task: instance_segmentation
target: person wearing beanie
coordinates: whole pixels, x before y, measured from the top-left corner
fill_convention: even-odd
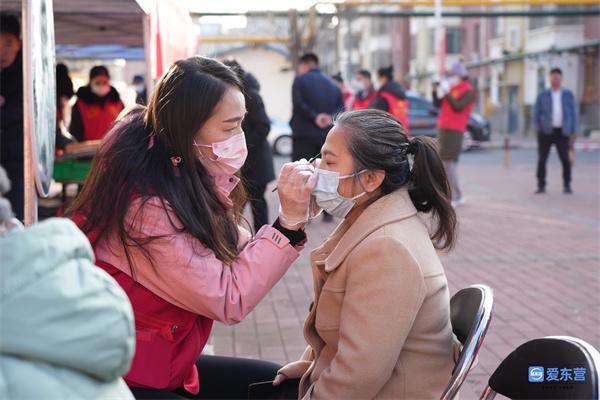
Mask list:
[[[90,71],[90,80],[89,84],[80,88],[77,92],[77,101],[73,109],[72,118],[69,131],[78,141],[97,140],[102,139],[115,120],[119,113],[123,110],[124,106],[116,89],[110,85],[110,77],[108,69],[104,66],[94,66]]]
[[[452,205],[457,206],[462,205],[465,201],[460,188],[457,166],[462,147],[463,138],[475,99],[475,91],[469,81],[466,67],[463,61],[459,60],[453,64],[446,74],[446,79],[439,83],[434,84],[432,96],[434,104],[440,108],[438,120],[438,145],[452,191]]]
[[[23,145],[24,141],[23,118],[23,86],[21,42],[19,20],[15,16],[7,14],[0,14],[0,39],[2,43],[0,54],[0,164],[5,169],[9,179],[12,183],[10,192],[6,193],[6,198],[12,203],[12,207],[17,219],[24,220],[24,150]]]

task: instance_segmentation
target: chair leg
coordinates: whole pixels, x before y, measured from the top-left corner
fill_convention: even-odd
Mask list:
[[[488,385],[485,389],[480,398],[480,400],[493,400],[495,397],[497,393]]]

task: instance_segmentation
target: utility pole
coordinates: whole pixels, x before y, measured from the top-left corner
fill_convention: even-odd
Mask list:
[[[439,66],[439,73],[441,76],[444,72],[446,67],[445,64],[445,55],[446,51],[445,46],[445,31],[442,20],[442,4],[441,0],[435,0],[434,16],[435,20],[435,42],[434,46],[436,51],[435,51],[438,58]]]
[[[298,27],[298,11],[295,9],[290,9],[289,12],[290,39],[289,47],[292,61],[292,67],[295,73],[297,73],[301,48],[301,39]]]

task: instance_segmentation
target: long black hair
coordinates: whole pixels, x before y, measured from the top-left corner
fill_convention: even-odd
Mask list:
[[[193,138],[212,114],[228,88],[242,91],[242,84],[234,71],[214,59],[193,57],[175,63],[159,81],[153,91],[147,108],[140,106],[127,114],[113,126],[106,136],[93,162],[92,168],[81,192],[67,214],[84,216],[79,228],[87,233],[94,232],[94,245],[115,228],[132,268],[129,247],[136,246],[152,261],[151,256],[144,246],[159,237],[141,237],[132,231],[139,213],[130,209],[133,199],[141,199],[143,204],[153,197],[160,198],[165,214],[170,207],[182,224],[170,223],[178,231],[190,234],[213,252],[219,260],[230,265],[238,255],[239,223],[244,202],[244,190],[241,184],[230,194],[235,208],[230,209],[220,201],[214,189],[213,179],[198,160]],[[181,163],[175,168],[171,157],[180,157]]]
[[[421,136],[409,140],[402,125],[390,114],[380,110],[368,109],[342,113],[336,117],[334,124],[343,128],[348,148],[355,162],[355,170],[381,170],[385,172],[385,177],[380,188],[382,196],[407,186],[411,199],[417,210],[425,213],[432,212],[438,225],[430,237],[436,248],[448,250],[452,248],[455,242],[457,221],[455,212],[451,204],[451,191],[443,164],[434,141],[430,138]],[[410,168],[409,155],[414,157],[412,169]]]

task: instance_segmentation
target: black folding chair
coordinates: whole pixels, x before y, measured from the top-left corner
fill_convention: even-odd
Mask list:
[[[451,299],[450,303],[451,321],[454,333],[463,346],[449,382],[440,399],[444,400],[453,399],[457,394],[473,364],[480,349],[491,321],[493,304],[493,292],[490,287],[483,285],[472,285],[457,292]]]
[[[505,358],[489,379],[488,384],[480,399],[485,400],[492,400],[498,393],[512,399],[600,399],[599,382],[600,353],[593,346],[578,338],[562,336],[534,339],[520,346]]]

